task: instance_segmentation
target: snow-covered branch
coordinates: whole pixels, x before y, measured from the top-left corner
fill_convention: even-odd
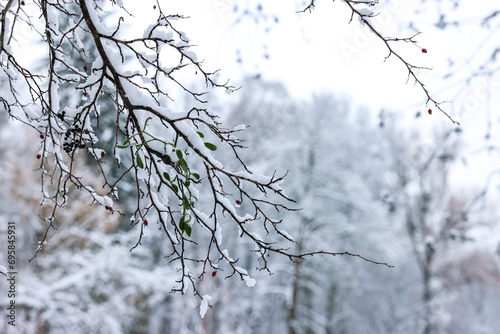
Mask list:
[[[414,84],[419,86],[423,91],[426,98],[426,107],[431,103],[440,111],[454,124],[461,125],[456,121],[440,106],[447,101],[437,101],[426,87],[424,82],[420,78],[415,71],[416,70],[424,69],[429,70],[430,68],[414,65],[410,62],[393,47],[393,42],[401,42],[412,43],[418,46],[415,37],[421,33],[414,34],[413,36],[400,38],[388,37],[370,21],[371,19],[377,15],[370,9],[379,4],[379,0],[371,1],[364,1],[342,0],[351,10],[351,16],[350,23],[356,16],[360,23],[365,26],[384,44],[388,51],[388,55],[385,57],[384,61],[393,55],[405,66],[408,72],[407,83],[411,78],[414,82]],[[299,11],[299,13],[303,13],[307,11],[311,12],[315,7],[316,0],[311,0],[305,8]],[[421,48],[422,52],[427,53],[426,48]],[[429,113],[432,113],[432,109],[429,109]]]

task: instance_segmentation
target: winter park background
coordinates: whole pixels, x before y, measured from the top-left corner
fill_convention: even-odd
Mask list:
[[[197,296],[189,284],[184,291],[172,292],[179,284],[179,262],[171,262],[172,248],[153,213],[146,224],[130,220],[138,206],[134,175],[125,176],[111,210],[72,184],[65,207],[57,210],[55,228],[50,230],[42,252],[36,253],[38,243],[44,236],[53,205],[42,202],[41,167],[45,135],[16,119],[0,103],[0,268],[8,268],[8,222],[15,222],[16,315],[14,327],[8,324],[8,276],[0,275],[1,333],[340,333],[497,334],[500,327],[500,225],[499,220],[500,124],[500,8],[491,2],[464,0],[424,1],[385,1],[361,8],[380,14],[369,19],[384,36],[400,38],[416,35],[416,43],[406,40],[389,42],[407,62],[433,70],[413,69],[430,93],[450,117],[437,109],[395,54],[384,61],[388,51],[384,41],[368,30],[354,14],[345,1],[317,1],[311,11],[300,12],[310,1],[200,0],[170,2],[142,1],[115,1],[134,14],[141,31],[157,18],[159,10],[190,17],[177,23],[196,46],[192,50],[209,70],[221,69],[216,78],[242,88],[228,94],[211,91],[205,106],[219,115],[223,127],[232,130],[227,136],[246,147],[238,154],[248,167],[265,175],[288,174],[280,185],[299,210],[277,212],[285,237],[277,245],[301,254],[317,251],[349,252],[381,264],[376,264],[355,256],[314,255],[295,262],[280,254],[266,254],[268,270],[256,270],[261,265],[254,239],[245,238],[228,214],[218,216],[224,234],[218,242],[248,275],[232,275],[233,267],[223,260],[204,269],[202,261],[188,265],[196,275]],[[38,72],[47,67],[43,43],[27,29],[1,54],[0,97],[8,100],[6,51],[19,55],[18,61]],[[95,128],[107,176],[115,180],[134,162],[123,157],[121,169],[113,163],[116,115],[109,100],[101,105],[100,126]],[[101,165],[83,148],[75,156],[75,173],[98,192],[102,186],[95,170]],[[202,227],[193,222],[192,237],[198,243],[186,246],[192,257],[205,258],[211,235],[202,233]],[[38,18],[40,1],[0,1],[0,11],[13,4],[11,11]],[[177,111],[190,110],[193,100],[174,87],[169,93],[168,108]],[[231,169],[240,168],[232,152],[213,139],[218,148],[212,155]],[[234,195],[234,213],[243,216],[254,209],[250,200]],[[78,93],[64,93],[60,90],[61,105],[88,102]],[[196,209],[210,213],[213,205],[205,198],[201,187]],[[110,1],[86,1],[101,4],[108,9],[110,26],[118,22]],[[194,89],[205,89],[187,73],[180,77]],[[88,67],[73,55],[74,67]],[[260,225],[258,220],[249,224],[251,234]],[[192,170],[202,171],[204,166],[192,164]],[[18,52],[28,45],[31,52]],[[259,190],[247,188],[250,196]]]

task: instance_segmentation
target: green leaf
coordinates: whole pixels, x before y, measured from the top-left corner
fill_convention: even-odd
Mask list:
[[[187,175],[188,171],[189,173],[189,168],[187,163],[184,159],[180,159],[178,163],[179,163],[181,167]]]
[[[204,134],[200,132],[197,132],[200,137],[203,138],[204,138]]]
[[[166,172],[163,173],[163,174],[166,180],[170,181],[170,177],[168,173]]]
[[[186,224],[184,220],[185,218],[185,216],[182,216],[179,221],[179,227],[182,233],[183,232],[185,231],[185,228]]]
[[[173,189],[177,194],[178,191],[178,186],[172,183],[171,185]]]
[[[190,237],[192,233],[192,227],[190,225],[186,223],[185,226],[185,231],[188,237]]]
[[[142,169],[144,168],[144,166],[142,160],[139,153],[138,152],[136,158],[137,166]]]
[[[198,180],[200,179],[200,175],[196,173],[193,173],[192,176]]]
[[[206,143],[203,144],[210,150],[213,151],[215,151],[217,148],[214,144],[206,142]]]
[[[123,149],[127,148],[130,146],[128,145],[116,145],[116,148]]]
[[[184,182],[185,186],[188,187],[190,186],[190,181],[188,180]]]
[[[190,237],[192,233],[192,227],[187,223],[191,220],[191,216],[189,215],[185,215],[183,216],[182,216],[179,222],[179,227],[181,231],[182,232],[186,232],[187,236]],[[186,217],[188,217],[187,221],[186,218]]]
[[[183,195],[182,198],[183,206],[183,210],[185,211],[189,209],[189,202],[185,195]]]
[[[183,159],[182,151],[178,150],[176,150],[176,154],[179,160]]]

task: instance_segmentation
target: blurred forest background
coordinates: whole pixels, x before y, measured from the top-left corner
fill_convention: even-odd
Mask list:
[[[197,296],[170,293],[177,277],[175,267],[169,265],[169,247],[155,223],[150,221],[140,246],[129,252],[138,240],[138,227],[131,227],[129,221],[134,189],[120,189],[119,215],[89,203],[89,199],[71,189],[69,205],[59,213],[57,230],[48,239],[49,248],[30,262],[45,228],[40,218],[49,207],[39,205],[41,197],[38,167],[39,134],[0,113],[0,227],[1,245],[5,244],[8,221],[16,223],[18,281],[16,329],[0,321],[1,333],[245,333],[334,334],[375,333],[497,333],[500,323],[500,277],[499,132],[499,90],[500,10],[470,1],[409,1],[402,15],[391,18],[398,35],[422,30],[421,40],[430,45],[449,45],[449,50],[436,63],[446,65],[422,75],[440,96],[454,101],[443,105],[462,125],[455,125],[437,110],[430,116],[420,93],[409,88],[414,100],[405,99],[407,92],[390,92],[394,75],[399,78],[397,84],[403,86],[406,78],[405,68],[383,64],[384,53],[356,43],[356,32],[329,31],[345,39],[335,44],[340,57],[346,57],[337,47],[348,42],[373,60],[350,59],[352,77],[329,77],[333,85],[296,94],[307,80],[294,70],[319,77],[324,74],[298,65],[280,79],[280,73],[269,70],[283,58],[272,49],[279,48],[281,25],[291,24],[287,15],[298,16],[291,8],[252,1],[207,1],[224,34],[219,35],[224,55],[219,65],[225,75],[240,81],[242,89],[228,96],[212,95],[210,104],[228,128],[250,125],[241,135],[248,149],[242,153],[249,166],[271,175],[274,170],[289,171],[283,187],[302,210],[283,213],[284,229],[295,238],[295,251],[305,253],[316,250],[347,251],[395,266],[390,268],[351,257],[314,256],[299,264],[273,254],[268,261],[273,274],[255,270],[254,245],[239,238],[236,226],[233,239],[224,240],[227,249],[240,256],[238,265],[251,271],[258,284],[250,289],[235,276],[226,280],[223,266],[216,276],[206,275],[200,283],[200,289],[211,296],[212,307],[202,319]],[[316,10],[299,15],[328,17],[338,4],[318,4]],[[378,78],[363,67],[378,63],[388,74]],[[308,24],[296,18],[295,26],[307,36]],[[203,30],[203,24],[193,12],[192,29]],[[102,127],[114,120],[101,113]],[[6,291],[1,291],[1,306],[4,311]],[[295,1],[295,11],[304,8],[302,1]],[[347,25],[349,14],[340,23],[349,28],[358,22]],[[90,170],[79,172],[91,180]],[[217,50],[206,52],[216,58]],[[459,35],[460,44],[451,42]],[[245,213],[245,201],[239,209]],[[0,249],[4,261],[5,246]],[[382,94],[388,102],[384,108]],[[188,102],[179,100],[179,107]]]

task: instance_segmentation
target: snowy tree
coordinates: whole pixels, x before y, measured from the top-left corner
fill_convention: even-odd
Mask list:
[[[381,235],[386,235],[387,224],[380,190],[383,186],[384,173],[373,173],[373,170],[385,170],[384,147],[380,135],[366,111],[352,112],[347,103],[327,95],[316,96],[312,101],[302,102],[293,101],[281,84],[253,79],[243,82],[253,94],[242,97],[241,101],[232,107],[227,122],[235,124],[245,123],[259,130],[245,133],[245,143],[253,147],[260,147],[259,155],[252,155],[249,150],[246,160],[256,168],[265,169],[269,162],[290,170],[288,178],[289,192],[304,210],[286,216],[287,232],[294,237],[296,252],[305,254],[318,248],[342,251],[355,249],[361,253],[372,258],[385,259],[387,254],[377,242]],[[330,265],[326,265],[323,258],[315,256],[305,261],[286,267],[277,259],[270,258],[275,278],[257,291],[259,303],[246,313],[259,316],[265,313],[268,320],[253,328],[259,333],[276,332],[301,333],[343,330],[347,332],[369,328],[367,315],[357,316],[355,310],[367,301],[358,304],[357,298],[372,289],[371,283],[375,278],[367,267],[339,259]],[[248,111],[255,110],[250,119]],[[278,148],[273,142],[281,143]]]
[[[394,178],[391,194],[388,198],[388,202],[394,212],[398,211],[404,223],[413,254],[419,273],[420,306],[416,314],[418,332],[426,334],[433,333],[444,333],[451,324],[447,323],[446,318],[455,318],[454,313],[460,309],[448,309],[448,305],[466,291],[462,285],[476,285],[488,276],[496,276],[497,270],[487,274],[484,268],[490,261],[497,262],[494,250],[494,241],[487,237],[496,229],[494,222],[499,212],[492,203],[493,198],[482,191],[477,195],[477,187],[468,188],[456,184],[456,174],[466,159],[460,128],[444,129],[435,128],[424,141],[422,131],[397,131],[391,134],[391,140]],[[478,266],[469,272],[466,284],[460,270],[469,271],[463,267],[472,267],[475,262]],[[462,323],[460,333],[466,328]],[[493,323],[491,318],[484,322]],[[495,288],[482,286],[484,289]],[[467,323],[474,321],[470,318]]]
[[[61,2],[20,3],[9,1],[2,11],[2,104],[11,116],[28,124],[39,131],[42,143],[37,157],[40,161],[44,201],[54,203],[54,210],[44,218],[50,228],[54,226],[55,210],[67,204],[67,194],[70,183],[87,192],[93,200],[114,213],[113,199],[118,199],[118,183],[128,172],[135,176],[137,200],[133,223],[140,227],[140,244],[144,228],[158,220],[172,246],[172,258],[180,261],[183,267],[178,289],[185,292],[188,282],[194,283],[204,272],[196,274],[190,272],[186,262],[204,262],[206,270],[217,267],[210,253],[211,248],[217,249],[220,257],[229,261],[227,253],[221,247],[221,227],[218,221],[219,214],[228,214],[241,226],[244,234],[252,238],[246,231],[245,222],[263,218],[263,224],[277,230],[277,221],[270,217],[266,207],[287,209],[284,204],[261,198],[245,198],[255,204],[254,215],[238,216],[234,209],[234,202],[246,196],[245,186],[253,185],[261,189],[263,196],[267,191],[286,201],[291,201],[279,187],[284,175],[267,177],[244,168],[240,173],[228,170],[210,154],[218,148],[212,141],[218,140],[222,146],[233,151],[235,159],[239,159],[236,149],[241,145],[236,137],[231,138],[233,131],[221,128],[216,115],[201,107],[205,92],[198,92],[182,81],[180,71],[194,71],[207,86],[223,88],[230,92],[236,89],[226,83],[216,83],[215,72],[206,72],[190,48],[188,37],[174,25],[182,16],[165,14],[159,3],[156,11],[157,21],[144,28],[144,34],[128,37],[126,32],[131,33],[128,20],[120,17],[113,21],[104,19],[107,10],[120,11],[131,18],[121,3],[81,1],[77,7]],[[18,25],[25,25],[41,35],[46,44],[48,66],[43,74],[37,74],[23,65],[18,55],[25,41],[15,39]],[[111,100],[115,108],[102,111],[113,114],[116,120],[113,131],[115,140],[113,152],[104,152],[93,128],[99,126],[102,100]],[[97,161],[96,169],[100,172],[104,190],[100,192],[87,184],[76,172],[76,158],[84,150]],[[187,260],[185,243],[190,243],[194,221],[213,235],[205,258]],[[170,84],[177,86],[200,106],[184,111],[175,111],[168,108]],[[129,153],[131,164],[119,178],[112,180],[107,179],[105,163],[111,163],[110,154],[119,165],[122,156]],[[207,215],[194,207],[200,197],[198,186],[203,187],[202,194],[212,197],[215,209]],[[80,69],[68,64],[67,49],[71,49],[85,65]],[[71,92],[72,101],[61,106],[60,99],[63,90]],[[197,171],[190,167],[197,158],[203,161],[203,170]],[[264,254],[272,248],[271,244],[256,239]],[[160,51],[164,47],[178,56],[170,60]],[[31,21],[31,10],[41,12],[40,22]],[[94,60],[87,57],[94,46],[100,55]],[[246,272],[234,265],[233,272],[247,278]],[[83,44],[85,34],[92,45]],[[45,238],[41,238],[39,251],[43,249]]]

